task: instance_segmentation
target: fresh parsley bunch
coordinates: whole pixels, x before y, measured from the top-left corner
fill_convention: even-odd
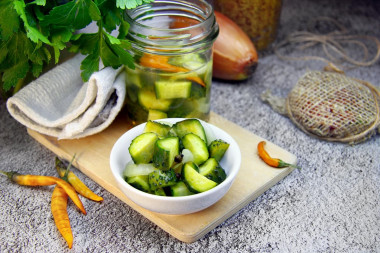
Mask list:
[[[130,42],[125,39],[128,32],[129,25],[124,18],[125,8],[129,9],[155,0],[33,0],[0,0],[0,75],[4,92],[16,86],[18,82],[26,77],[29,72],[36,78],[40,75],[46,65],[54,55],[55,65],[59,60],[61,51],[66,48],[73,52],[79,52],[87,56],[81,63],[82,77],[84,81],[88,80],[92,73],[99,70],[100,59],[105,66],[116,68],[122,65],[133,67],[133,60],[131,56],[126,50],[130,48]],[[84,28],[92,22],[96,22],[99,30],[95,33],[77,33],[80,29]],[[118,37],[111,36],[111,32],[117,30]]]

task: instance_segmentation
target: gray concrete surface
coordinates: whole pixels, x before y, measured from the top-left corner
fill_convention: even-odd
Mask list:
[[[273,112],[268,105],[261,102],[260,94],[270,87],[276,95],[285,96],[307,69],[320,70],[324,64],[317,62],[291,62],[279,60],[270,49],[260,53],[259,65],[252,79],[238,84],[215,81],[212,90],[212,110],[228,119],[290,151],[298,157],[302,172],[295,171],[237,213],[196,242],[189,244],[178,241],[96,184],[80,172],[74,169],[80,178],[106,200],[101,204],[85,201],[88,215],[80,215],[75,208],[68,208],[74,236],[74,246],[70,251],[54,225],[50,210],[51,187],[41,187],[33,189],[12,184],[4,177],[0,177],[0,252],[220,252],[380,252],[380,135],[356,146],[322,141],[306,135],[293,125],[289,119]],[[284,0],[277,42],[293,31],[305,30],[308,20],[321,15],[333,17],[346,26],[353,34],[365,34],[380,37],[380,1],[328,0],[315,1]],[[0,100],[0,168],[4,170],[16,170],[22,173],[54,175],[54,154],[29,137],[24,127],[11,118],[6,109],[4,100]],[[373,66],[349,70],[347,74],[380,86],[380,61]],[[316,48],[305,52],[309,53],[321,51]]]

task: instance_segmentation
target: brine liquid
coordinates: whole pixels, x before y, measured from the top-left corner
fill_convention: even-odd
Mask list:
[[[134,70],[126,68],[127,77],[126,84],[127,95],[126,104],[129,116],[136,124],[149,120],[153,120],[161,118],[199,118],[204,120],[208,120],[210,109],[210,90],[212,75],[212,61],[209,55],[203,55],[199,53],[190,53],[185,55],[167,58],[169,66],[173,66],[174,70],[160,69],[159,65],[156,69],[154,66],[148,67],[140,65],[138,58]],[[180,71],[175,71],[177,67]]]

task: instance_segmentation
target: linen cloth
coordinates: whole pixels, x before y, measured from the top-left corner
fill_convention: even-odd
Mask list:
[[[121,109],[123,105],[126,93],[125,84],[125,74],[122,67],[116,70],[110,67],[103,68],[99,71],[92,74],[88,82],[82,82],[80,65],[85,56],[79,54],[42,75],[22,89],[7,101],[7,108],[10,114],[19,122],[29,128],[38,132],[61,139],[71,139],[80,138],[98,133],[110,125]]]

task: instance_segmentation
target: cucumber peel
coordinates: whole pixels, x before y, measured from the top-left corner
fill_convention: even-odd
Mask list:
[[[182,141],[184,148],[190,150],[193,155],[194,163],[198,165],[202,164],[204,162],[209,158],[209,154],[206,143],[202,140],[199,136],[192,133],[190,133],[185,135],[182,139]]]
[[[157,134],[153,133],[144,133],[134,138],[136,139],[133,139],[129,147],[129,151],[133,161],[137,164],[144,163],[149,163],[152,161],[154,148],[156,141],[158,138]]]
[[[182,173],[182,178],[183,176],[184,181],[188,186],[190,190],[197,192],[204,192],[213,188],[218,184],[215,182],[200,174],[196,169],[196,165],[191,162],[189,162],[184,165]]]

